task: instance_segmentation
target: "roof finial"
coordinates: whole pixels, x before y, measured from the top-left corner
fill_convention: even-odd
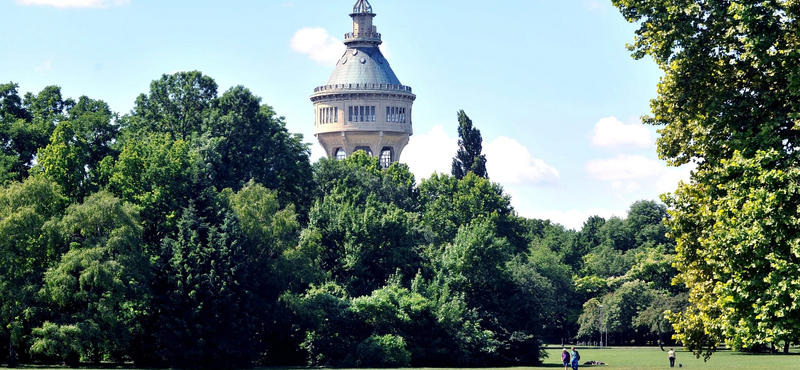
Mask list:
[[[372,7],[369,2],[368,0],[358,0],[354,6],[353,11],[354,14],[370,14],[373,12]]]

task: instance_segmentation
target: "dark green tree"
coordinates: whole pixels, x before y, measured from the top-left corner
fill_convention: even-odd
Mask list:
[[[484,154],[482,154],[482,139],[480,131],[474,127],[472,121],[462,109],[458,113],[458,120],[459,124],[458,131],[459,138],[458,143],[459,147],[455,157],[453,158],[451,174],[460,180],[470,172],[480,177],[488,178],[488,174],[486,170],[486,159]]]
[[[152,133],[167,134],[172,140],[188,142],[191,148],[199,154],[202,162],[203,186],[219,189],[232,188],[235,192],[252,180],[277,191],[284,206],[294,204],[301,217],[305,217],[312,203],[312,174],[309,159],[310,152],[301,135],[288,133],[283,117],[279,117],[270,106],[261,104],[261,100],[242,86],[233,87],[218,98],[216,82],[212,78],[196,71],[163,75],[161,79],[152,82],[149,93],[140,95],[131,114],[120,119],[124,128],[121,140],[124,144],[145,140]]]
[[[117,128],[114,124],[115,114],[110,111],[108,105],[104,102],[82,96],[77,103],[69,109],[67,118],[58,123],[47,146],[39,150],[35,167],[32,173],[40,173],[58,183],[68,197],[79,202],[86,196],[106,185],[107,177],[101,168],[102,160],[113,160],[117,153],[111,147],[116,138]]]
[[[183,207],[187,207],[191,201],[200,202],[205,190],[201,174],[203,170],[200,154],[191,148],[188,142],[181,140],[174,141],[168,134],[151,133],[140,140],[125,142],[117,162],[109,161],[105,163],[108,174],[108,188],[115,195],[140,207],[144,226],[144,240],[151,245],[158,245],[164,238],[173,234],[177,228],[177,223],[181,216]]]
[[[29,169],[36,163],[35,159],[38,151],[46,146],[58,123],[68,118],[66,113],[76,104],[72,99],[62,99],[61,90],[58,86],[48,86],[38,94],[27,93],[21,100],[17,92],[18,85],[10,83],[0,86],[0,141],[2,141],[2,157],[0,157],[0,171],[4,171],[0,176],[2,180],[12,179],[21,180],[27,177]]]
[[[450,175],[434,174],[419,185],[419,199],[422,217],[422,223],[431,230],[434,243],[439,244],[449,243],[453,241],[460,227],[468,225],[478,219],[490,220],[495,226],[498,236],[506,238],[514,248],[516,254],[528,250],[527,232],[522,218],[516,216],[513,208],[510,204],[510,198],[499,184],[493,183],[472,173],[468,173],[461,181]]]
[[[154,335],[158,349],[157,353],[170,365],[176,367],[199,367],[230,368],[251,366],[258,357],[256,341],[257,314],[250,282],[261,277],[254,276],[252,266],[247,260],[238,223],[229,213],[221,226],[209,224],[199,217],[192,207],[187,207],[178,224],[178,232],[175,239],[168,238],[163,241],[163,256],[169,256],[168,260],[161,261],[156,267],[165,271],[167,277],[162,295],[155,297],[153,312],[157,319],[157,329]]]
[[[312,174],[309,160],[310,150],[300,134],[290,134],[286,128],[284,118],[277,115],[272,107],[261,104],[261,99],[242,86],[236,86],[227,91],[213,103],[205,120],[204,134],[209,136],[207,143],[200,148],[214,186],[218,189],[230,188],[238,190],[251,180],[261,184],[269,189],[277,190],[283,205],[293,204],[302,215],[306,215],[312,202]]]
[[[126,125],[135,132],[159,132],[170,133],[174,139],[187,140],[203,132],[203,119],[207,109],[211,107],[217,97],[217,85],[214,80],[198,71],[180,72],[170,75],[165,74],[158,80],[153,81],[150,86],[149,94],[142,94],[137,98],[130,117],[126,121]]]

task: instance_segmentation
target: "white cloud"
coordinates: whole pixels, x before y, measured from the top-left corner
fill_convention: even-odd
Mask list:
[[[646,157],[641,155],[618,155],[617,158],[592,160],[587,163],[586,168],[596,179],[607,181],[612,181],[640,179],[656,176],[660,174],[665,166],[663,163]]]
[[[37,67],[35,69],[36,72],[47,71],[51,70],[51,60],[47,60]]]
[[[666,167],[657,181],[656,188],[659,193],[675,192],[680,181],[688,183],[691,176],[691,172],[698,167],[694,163],[676,167]]]
[[[597,0],[582,0],[584,7],[591,11],[595,13],[601,14],[605,14],[605,8],[601,2]]]
[[[592,145],[604,147],[616,147],[631,146],[645,148],[652,146],[653,142],[651,131],[641,124],[633,124],[627,125],[621,122],[616,118],[612,116],[600,120],[595,126],[592,139]]]
[[[393,54],[389,48],[387,42],[383,41],[379,48],[381,52],[384,56],[386,59],[390,60],[393,58]]]
[[[487,170],[490,180],[505,185],[535,185],[556,182],[560,176],[557,170],[540,159],[533,158],[528,150],[515,140],[502,136],[490,143],[484,142],[484,152],[487,158]],[[458,139],[450,137],[444,130],[443,125],[435,125],[428,134],[417,134],[411,137],[410,142],[401,155],[401,160],[408,165],[418,181],[428,177],[435,172],[449,174],[451,170],[452,160],[458,148]]]
[[[17,4],[24,5],[39,5],[52,6],[60,8],[106,8],[112,6],[124,6],[129,5],[130,0],[16,0]]]
[[[668,166],[663,162],[647,158],[643,156],[618,155],[617,158],[592,160],[586,164],[586,170],[596,179],[609,182],[612,189],[626,193],[633,193],[643,190],[655,188],[659,194],[674,191],[680,181],[689,182],[691,172],[697,166],[693,165],[686,165],[677,168]]]
[[[502,136],[488,144],[484,143],[484,150],[487,160],[487,171],[491,180],[504,185],[516,184],[523,185],[533,185],[556,182],[560,177],[558,170],[539,159],[533,158],[528,149],[513,139]]]
[[[315,61],[319,64],[335,64],[343,54],[346,48],[343,43],[334,37],[329,35],[327,30],[323,28],[302,28],[296,32],[291,41],[291,48],[297,52],[308,55],[310,59]]]
[[[435,172],[449,174],[451,169],[452,159],[456,152],[458,147],[457,138],[451,138],[444,130],[443,125],[435,125],[428,134],[416,134],[411,137],[409,143],[403,151],[400,158],[402,162],[407,164],[414,175],[417,181],[430,177]]]

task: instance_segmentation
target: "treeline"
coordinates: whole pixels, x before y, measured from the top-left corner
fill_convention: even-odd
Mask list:
[[[119,117],[102,100],[63,98],[58,86],[20,97],[17,84],[0,85],[0,176],[4,182],[0,197],[0,343],[9,350],[9,363],[134,362],[138,366],[207,367],[246,367],[256,365],[381,366],[501,366],[537,364],[543,359],[542,342],[594,340],[607,325],[611,344],[658,342],[672,332],[663,311],[680,311],[687,301],[682,288],[672,285],[674,245],[667,237],[665,206],[647,200],[633,203],[626,219],[591,217],[578,232],[547,221],[518,218],[501,186],[470,172],[458,178],[438,173],[418,183],[404,164],[384,168],[361,151],[342,161],[324,159],[312,164],[301,136],[288,133],[282,117],[241,85],[219,94],[214,80],[197,72],[181,72],[155,80],[130,113]]]

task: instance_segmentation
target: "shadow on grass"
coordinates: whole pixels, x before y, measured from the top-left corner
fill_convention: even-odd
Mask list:
[[[792,352],[788,353],[770,353],[766,352],[762,353],[754,352],[733,352],[732,350],[731,354],[734,356],[779,356],[796,357],[800,356],[800,353]]]

